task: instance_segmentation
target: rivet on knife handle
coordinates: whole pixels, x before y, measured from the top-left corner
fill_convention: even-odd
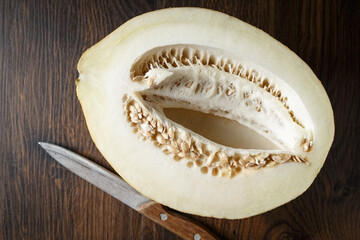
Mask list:
[[[200,226],[196,223],[188,219],[181,215],[171,211],[172,210],[166,210],[161,204],[151,201],[140,206],[137,210],[138,211],[155,222],[157,223],[186,240],[212,240],[219,239],[214,235],[204,228]]]

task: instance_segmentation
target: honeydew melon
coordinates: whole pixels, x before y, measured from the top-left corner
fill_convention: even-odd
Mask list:
[[[244,218],[265,212],[284,204],[300,195],[311,185],[324,163],[334,138],[334,123],[332,107],[323,86],[309,67],[294,53],[264,32],[238,19],[216,11],[197,8],[172,8],[147,13],[132,19],[121,26],[83,54],[78,64],[79,77],[76,82],[78,95],[92,139],[102,154],[123,179],[144,195],[164,205],[183,212],[204,216],[233,219]]]

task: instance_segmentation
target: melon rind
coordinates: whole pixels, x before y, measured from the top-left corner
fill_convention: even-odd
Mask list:
[[[284,204],[300,195],[311,185],[324,163],[334,137],[334,124],[333,113],[329,99],[322,85],[310,68],[295,54],[279,42],[260,30],[231,16],[211,10],[196,8],[171,8],[144,14],[130,20],[85,52],[78,63],[79,79],[77,83],[77,94],[81,104],[91,136],[97,147],[106,159],[125,181],[144,195],[164,205],[183,212],[204,216],[232,219],[244,218],[265,212]],[[271,168],[263,168],[256,171],[239,174],[232,178],[215,177],[210,174],[203,174],[196,168],[188,168],[185,161],[175,161],[169,156],[164,154],[149,141],[141,141],[133,132],[123,113],[122,98],[125,94],[133,93],[137,86],[130,79],[130,67],[144,53],[156,47],[175,44],[191,44],[221,49],[258,65],[277,76],[295,90],[304,105],[311,122],[314,140],[314,148],[306,155],[311,165],[292,163],[281,164]]]

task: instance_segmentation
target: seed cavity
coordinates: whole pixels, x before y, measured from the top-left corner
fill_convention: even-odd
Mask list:
[[[190,45],[175,45],[173,46],[162,47],[151,50],[149,53],[143,55],[133,66],[130,71],[130,76],[133,82],[137,82],[145,80],[150,88],[154,85],[154,79],[151,77],[146,77],[147,72],[153,69],[172,69],[182,67],[195,66],[206,66],[226,72],[240,77],[245,79],[268,92],[268,93],[277,98],[287,110],[294,122],[303,128],[306,128],[304,126],[289,107],[288,98],[284,96],[280,89],[272,83],[271,79],[262,75],[254,69],[247,68],[244,64],[228,58],[220,58],[210,51],[209,53],[200,46]],[[225,91],[226,95],[230,97],[235,91],[234,87],[230,87],[225,90],[220,87],[215,91],[219,94]],[[194,82],[190,81],[184,85],[189,89]],[[199,92],[202,86],[198,84],[195,89],[195,93]],[[261,107],[257,107],[258,111],[261,112]]]
[[[154,146],[177,161],[185,159],[187,168],[199,168],[202,174],[210,174],[215,177],[224,177],[231,178],[248,170],[256,170],[272,167],[289,162],[309,164],[305,154],[313,149],[314,143],[307,119],[296,105],[293,95],[289,93],[288,88],[273,75],[250,63],[228,56],[223,55],[215,49],[193,45],[172,45],[152,49],[138,58],[130,70],[130,77],[134,85],[144,87],[137,92],[130,96],[122,97],[124,112],[134,134],[144,141],[152,141]],[[228,148],[241,148],[219,143],[190,130],[177,122],[167,118],[165,111],[172,108],[183,108],[188,110],[201,112],[237,121],[247,127],[251,126],[256,132],[280,148],[273,152],[261,149],[234,151]],[[204,107],[204,101],[209,101],[208,105]],[[233,111],[235,108],[240,111]]]
[[[307,160],[298,156],[280,153],[278,154],[271,154],[264,152],[253,154],[237,154],[229,155],[223,151],[209,151],[205,142],[194,141],[195,136],[188,132],[185,134],[181,135],[179,130],[169,122],[165,124],[155,116],[144,117],[144,113],[150,111],[133,99],[129,97],[125,103],[124,112],[134,131],[132,131],[145,141],[153,141],[155,147],[159,148],[164,154],[171,155],[175,161],[180,161],[187,158],[187,167],[192,168],[195,166],[199,168],[201,173],[206,174],[210,174],[215,177],[219,176],[229,178],[231,178],[242,172],[242,169],[252,169],[256,170],[262,168],[269,167],[273,167],[280,163],[291,162],[295,162],[308,164]],[[304,141],[310,149],[313,144],[312,140]]]

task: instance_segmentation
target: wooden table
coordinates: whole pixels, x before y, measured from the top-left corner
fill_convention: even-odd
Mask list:
[[[1,0],[0,5],[0,174],[0,239],[178,239],[177,237],[68,171],[59,165],[38,146],[37,141],[46,141],[59,144],[80,153],[107,168],[111,169],[91,141],[75,91],[76,65],[79,58],[84,51],[129,19],[145,12],[162,8],[180,6],[194,6],[210,8],[228,13],[264,30],[294,51],[311,67],[324,86],[331,100],[335,114],[336,136],[325,165],[311,187],[301,196],[287,204],[265,214],[241,220],[223,220],[187,215],[207,226],[224,239],[360,239],[360,109],[359,105],[360,77],[360,1],[262,1],[109,1]]]

